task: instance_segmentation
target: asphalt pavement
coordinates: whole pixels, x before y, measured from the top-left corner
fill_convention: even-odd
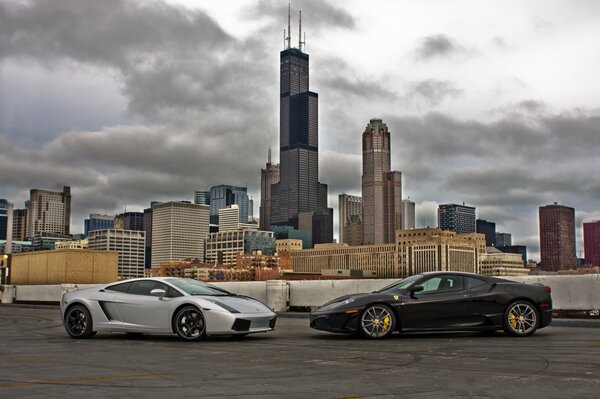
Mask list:
[[[490,335],[472,333],[402,334],[383,341],[370,341],[352,336],[331,334],[310,329],[306,318],[278,318],[277,331],[234,339],[227,337],[211,338],[195,343],[182,342],[174,336],[130,336],[123,334],[99,334],[91,340],[76,340],[68,337],[60,321],[58,309],[1,305],[0,313],[0,398],[205,398],[509,398],[600,398],[600,329],[552,325],[527,338],[511,338],[500,332]]]

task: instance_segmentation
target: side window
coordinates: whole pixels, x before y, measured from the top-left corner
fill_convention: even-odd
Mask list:
[[[123,283],[112,285],[108,287],[106,287],[106,290],[114,291],[119,292],[123,292],[123,293],[127,292],[131,284],[131,282],[126,282],[124,283]]]
[[[168,292],[168,287],[160,282],[151,280],[141,280],[132,282],[130,287],[128,291],[129,294],[140,295],[145,295],[150,296],[150,293],[152,290],[157,288],[164,289]]]
[[[486,281],[477,278],[471,277],[465,277],[467,288],[471,289],[473,288],[482,286],[486,284]]]
[[[437,276],[437,277],[433,277],[427,280],[421,284],[424,288],[420,293],[434,293],[464,290],[463,276]]]

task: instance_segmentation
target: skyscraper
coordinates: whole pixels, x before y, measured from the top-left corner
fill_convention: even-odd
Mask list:
[[[210,205],[210,200],[211,192],[209,191],[195,191],[194,194],[194,204],[209,205]]]
[[[551,205],[539,207],[540,253],[541,261],[539,265],[540,269],[546,271],[554,271],[576,269],[577,265],[575,245],[575,212],[574,208],[563,206],[555,203]]]
[[[158,268],[161,262],[171,262],[189,258],[198,259],[203,263],[206,237],[209,231],[209,218],[210,210],[208,206],[193,204],[186,202],[166,202],[152,204],[152,245],[151,262],[152,268]]]
[[[27,209],[13,209],[13,232],[12,237],[14,241],[24,241],[27,235],[26,233],[27,229]]]
[[[600,266],[600,221],[591,222],[583,223],[583,230],[585,261],[587,265]]]
[[[395,231],[402,228],[401,205],[402,198],[401,181],[401,172],[391,170],[390,133],[386,124],[380,119],[371,119],[362,135],[363,165],[362,185],[363,219],[363,244],[370,244],[395,243]]]
[[[71,212],[71,195],[69,186],[64,186],[62,192],[58,192],[46,190],[34,189],[30,189],[30,199],[27,203],[27,229],[26,233],[27,237],[32,237],[38,232],[56,233],[66,235],[70,234]]]
[[[259,217],[260,229],[264,231],[269,230],[271,225],[271,186],[279,182],[280,178],[280,168],[279,164],[273,164],[271,161],[271,149],[268,150],[268,159],[265,169],[261,169],[261,201],[259,211]]]
[[[414,229],[416,225],[415,222],[415,203],[407,199],[403,199],[401,203],[402,211],[401,209],[402,221],[402,230]]]
[[[218,219],[219,209],[225,208],[234,204],[238,205],[240,210],[240,218],[239,222],[246,223],[249,217],[252,213],[249,208],[250,206],[250,201],[248,196],[246,187],[227,185],[219,185],[211,187],[210,208],[210,223],[214,224],[218,224]]]
[[[475,207],[468,206],[464,205],[452,204],[441,204],[438,208],[438,227],[443,230],[452,231],[463,234],[466,233],[476,233],[476,211]]]
[[[88,236],[90,231],[106,229],[113,229],[113,224],[115,217],[113,216],[97,214],[90,214],[89,219],[85,219],[84,224],[84,235]]]
[[[512,235],[509,233],[503,233],[497,232],[495,235],[495,245],[496,247],[507,246],[511,246],[512,244]]]
[[[362,245],[363,241],[362,205],[362,199],[360,196],[356,196],[345,194],[339,194],[339,235],[338,239],[340,243],[346,243],[350,245]]]
[[[327,207],[327,185],[318,182],[318,94],[309,90],[309,56],[302,51],[303,41],[299,40],[298,48],[292,48],[288,22],[288,34],[285,48],[280,54],[280,182],[271,186],[271,225],[285,225],[302,230],[311,231],[314,243],[333,242],[333,209]]]

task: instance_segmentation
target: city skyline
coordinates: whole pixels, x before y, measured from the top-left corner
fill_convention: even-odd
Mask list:
[[[558,2],[500,2],[482,5],[475,2],[430,2],[421,5],[384,2],[348,2],[341,8],[318,2],[292,2],[292,21],[301,8],[313,72],[311,87],[320,94],[320,180],[329,186],[329,206],[336,206],[339,193],[360,195],[360,139],[365,120],[382,117],[394,134],[391,169],[403,171],[403,192],[417,203],[417,226],[435,225],[437,204],[465,202],[477,207],[477,217],[495,222],[499,230],[513,233],[513,241],[527,245],[534,258],[539,249],[537,207],[555,202],[576,208],[577,256],[583,255],[581,222],[600,219],[598,198],[600,180],[581,171],[593,170],[600,129],[597,94],[599,84],[592,73],[599,63],[596,38],[600,6],[593,2],[562,3]],[[156,2],[144,3],[116,2],[110,11],[92,3],[50,2],[15,3],[1,0],[0,24],[7,31],[0,40],[0,98],[0,195],[22,208],[31,188],[55,190],[70,184],[73,198],[73,232],[83,231],[83,221],[89,213],[118,214],[126,208],[141,211],[152,201],[192,200],[193,191],[219,184],[247,185],[258,210],[261,171],[269,147],[278,147],[278,52],[283,48],[282,31],[287,13],[287,2],[232,3],[225,6],[209,1],[198,6]],[[298,26],[295,22],[292,28],[293,43]],[[142,23],[151,18],[157,28]]]

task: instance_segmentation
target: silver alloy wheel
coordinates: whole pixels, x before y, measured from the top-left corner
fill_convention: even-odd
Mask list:
[[[81,308],[76,306],[69,310],[66,319],[66,325],[67,329],[71,336],[76,337],[82,336],[86,331],[88,323],[88,319],[86,314]]]
[[[509,308],[507,317],[509,326],[514,333],[518,335],[528,335],[536,329],[537,325],[537,312],[531,305],[525,302],[517,302]]]
[[[204,319],[200,311],[194,307],[189,306],[178,312],[176,323],[176,333],[182,338],[188,340],[193,340],[201,338],[204,334],[205,330],[205,324]]]
[[[394,325],[394,316],[389,308],[383,305],[373,305],[365,309],[360,320],[362,333],[370,338],[382,338],[388,335],[393,331]]]

